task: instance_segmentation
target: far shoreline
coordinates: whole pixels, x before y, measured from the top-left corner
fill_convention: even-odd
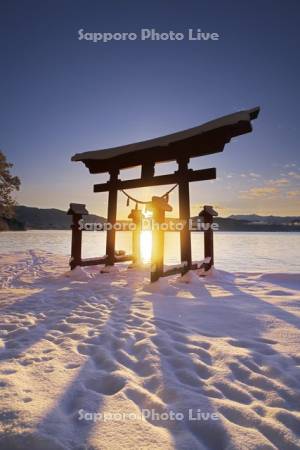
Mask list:
[[[285,229],[281,230],[277,229],[267,229],[259,230],[261,229],[233,230],[218,230],[217,233],[300,233],[300,226],[299,229]],[[71,231],[71,229],[65,228],[31,228],[24,230],[0,230],[0,233],[7,233],[11,232],[13,233],[17,232],[18,233],[34,231]],[[104,234],[105,230],[85,230],[85,232],[92,233],[97,233],[99,232]],[[192,233],[203,233],[202,229],[198,231],[197,230],[193,230]],[[130,233],[130,229],[125,231],[118,231],[125,233],[125,232]],[[169,231],[169,233],[175,232],[179,233],[179,231]]]

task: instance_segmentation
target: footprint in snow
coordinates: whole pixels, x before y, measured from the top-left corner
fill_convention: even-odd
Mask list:
[[[197,376],[193,373],[193,371],[186,369],[178,369],[174,371],[175,375],[180,382],[186,385],[198,388],[202,387],[201,386],[201,382]]]
[[[1,374],[8,375],[16,373],[18,371],[15,369],[3,369],[2,371],[1,369]]]
[[[274,345],[278,343],[277,341],[265,338],[259,338],[255,339],[256,341],[267,344]]]
[[[238,403],[246,404],[250,404],[253,400],[252,396],[249,395],[245,390],[238,386],[233,385],[226,382],[219,382],[215,384],[215,387],[221,391],[225,397],[229,398],[228,399]]]
[[[96,392],[104,395],[111,396],[123,389],[126,383],[125,379],[117,375],[108,374],[101,377],[97,376],[91,378],[84,383],[87,388]]]
[[[46,354],[50,353],[54,351],[54,349],[50,348],[43,350],[43,353]]]
[[[80,367],[80,363],[67,363],[65,366],[66,369],[74,369]]]
[[[234,347],[245,348],[252,350],[254,350],[262,355],[272,355],[276,353],[276,351],[272,349],[269,344],[256,340],[257,341],[245,340],[229,340],[228,343]]]

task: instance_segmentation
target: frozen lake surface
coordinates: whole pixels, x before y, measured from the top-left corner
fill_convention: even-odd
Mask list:
[[[215,267],[228,271],[300,273],[300,233],[267,232],[263,233],[257,232],[215,232]],[[22,232],[0,232],[0,243],[1,253],[9,253],[17,251],[36,250],[49,251],[56,254],[70,255],[71,232],[67,230],[33,230]],[[84,232],[83,237],[83,257],[93,257],[105,255],[105,246],[106,232]],[[179,233],[166,233],[165,258],[165,264],[175,264],[179,262],[180,255],[179,244]],[[203,233],[192,233],[193,260],[199,260],[203,258]],[[131,237],[129,232],[119,232],[117,236],[117,249],[131,252]]]

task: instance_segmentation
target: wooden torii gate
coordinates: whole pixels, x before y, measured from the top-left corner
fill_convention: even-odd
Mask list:
[[[251,121],[257,118],[259,111],[259,107],[254,108],[228,115],[199,126],[183,131],[154,139],[118,147],[86,152],[74,155],[72,161],[82,161],[92,174],[109,173],[110,177],[108,182],[94,185],[94,192],[108,192],[108,209],[107,220],[113,227],[107,231],[106,252],[106,257],[80,261],[80,265],[104,264],[111,265],[119,261],[131,260],[133,256],[116,257],[115,248],[115,237],[116,231],[113,225],[117,222],[117,200],[118,190],[174,184],[178,184],[179,202],[179,219],[187,224],[190,218],[190,207],[189,182],[209,180],[216,178],[216,168],[193,170],[187,167],[191,158],[222,152],[225,146],[232,138],[252,131]],[[187,225],[180,232],[181,261],[185,263],[187,270],[192,269],[191,233]],[[165,175],[155,176],[155,163],[177,161],[178,169],[173,173]],[[141,177],[137,179],[125,180],[119,179],[120,170],[134,167],[141,166]]]

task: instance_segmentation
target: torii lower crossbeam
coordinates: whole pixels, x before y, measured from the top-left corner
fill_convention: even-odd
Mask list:
[[[136,188],[172,184],[179,184],[182,179],[182,174],[178,171],[174,173],[167,175],[163,175],[150,178],[144,178],[129,180],[118,180],[114,181],[114,186],[117,190],[126,189],[132,189]],[[214,179],[216,178],[216,168],[207,168],[209,169],[195,170],[190,169],[184,174],[186,182],[202,181]],[[98,193],[101,192],[106,192],[110,190],[111,181],[106,182],[108,183],[96,184],[94,186],[94,192]]]

